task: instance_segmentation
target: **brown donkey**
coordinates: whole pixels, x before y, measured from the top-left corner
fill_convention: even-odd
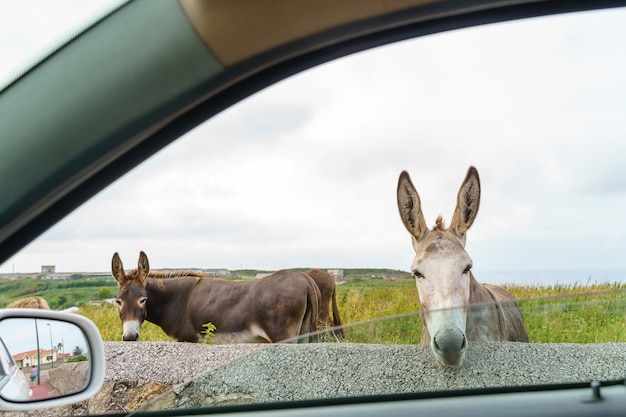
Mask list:
[[[336,327],[332,332],[339,337],[344,337],[343,329],[340,326],[342,325],[336,299],[336,288],[334,278],[327,272],[316,269],[312,269],[304,273],[310,276],[317,285],[320,291],[319,322],[322,326],[331,327]],[[332,306],[332,320],[330,314],[330,309]]]
[[[397,190],[397,201],[401,219],[405,227],[411,235],[415,256],[410,268],[416,280],[422,314],[423,328],[421,343],[430,345],[437,360],[444,366],[457,367],[461,365],[469,341],[516,341],[527,342],[528,338],[521,310],[512,295],[501,287],[478,283],[471,272],[472,260],[465,250],[466,233],[476,218],[480,200],[480,182],[476,168],[470,167],[457,196],[457,204],[449,229],[445,227],[442,219],[439,215],[432,230],[427,227],[421,208],[420,198],[406,171],[400,174]]]
[[[301,335],[317,330],[316,320],[318,316],[319,290],[311,278],[302,273],[286,270],[280,271],[259,280],[233,281],[208,278],[193,272],[180,271],[169,273],[150,273],[147,255],[141,251],[137,269],[125,273],[119,255],[115,253],[112,260],[112,274],[118,284],[119,291],[116,298],[123,327],[123,340],[139,340],[141,322],[147,320],[161,327],[168,336],[184,342],[198,342],[203,340],[204,324],[211,323],[215,326],[213,343],[265,342],[279,342],[287,339],[294,340]],[[311,336],[308,341],[317,341],[317,336]]]

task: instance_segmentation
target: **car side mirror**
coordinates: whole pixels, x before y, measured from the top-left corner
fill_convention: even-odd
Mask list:
[[[0,309],[0,410],[29,410],[61,406],[88,399],[99,391],[104,381],[105,361],[102,339],[96,326],[89,319],[77,314],[47,310],[21,309]]]

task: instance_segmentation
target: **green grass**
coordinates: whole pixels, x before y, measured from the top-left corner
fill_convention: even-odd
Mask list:
[[[75,279],[61,280],[48,280],[33,278],[27,278],[11,280],[7,279],[0,279],[0,308],[6,307],[11,302],[18,299],[33,296],[40,296],[47,300],[51,307],[58,310],[79,305],[88,300],[97,300],[99,291],[103,288],[108,288],[110,293],[114,295],[117,291],[117,287],[113,278],[107,279],[89,279],[78,275]]]
[[[506,287],[518,299],[525,316],[525,321],[529,334],[530,341],[540,343],[588,343],[621,342],[626,341],[626,327],[624,326],[626,317],[626,285],[614,283],[587,286],[577,285],[561,285],[542,287],[535,286],[515,287]]]
[[[343,323],[357,323],[383,317],[402,315],[419,310],[417,291],[413,280],[409,279],[387,280],[374,280],[356,279],[345,284],[337,286],[337,302]],[[419,343],[421,331],[421,321],[418,315],[379,322],[374,322],[348,328],[345,332],[347,341],[362,343],[389,343],[396,344]]]

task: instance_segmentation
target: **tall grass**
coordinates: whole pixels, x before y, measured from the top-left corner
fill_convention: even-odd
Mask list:
[[[529,332],[529,337],[532,342],[543,343],[588,343],[619,342],[626,341],[626,284],[613,283],[615,284],[573,285],[557,285],[544,287],[534,286],[508,286],[507,289],[517,298],[524,313],[526,326]]]
[[[391,320],[368,322],[379,318],[393,316],[401,316],[419,310],[419,302],[416,289],[413,281],[408,279],[391,281],[375,280],[355,280],[343,285],[337,286],[337,301],[342,321],[346,324],[369,321],[361,325],[350,327],[345,331],[347,341],[362,343],[389,343],[396,344],[419,343],[421,331],[421,321],[419,316],[397,317]]]
[[[93,321],[99,329],[101,336],[104,341],[122,341],[122,325],[118,314],[118,310],[116,306],[107,302],[103,302],[99,304],[88,304],[81,306],[80,313]],[[160,327],[152,323],[145,321],[141,327],[141,340],[150,341],[172,341],[173,339],[166,335]]]
[[[519,286],[511,285],[505,286],[520,302],[531,343],[594,343],[626,341],[626,284],[603,284],[587,286],[578,285],[532,286]],[[411,344],[420,342],[422,325],[420,315],[415,313],[419,310],[418,296],[413,279],[398,279],[393,281],[375,280],[353,280],[346,284],[337,286],[337,299],[342,321],[346,324],[366,322],[346,329],[346,341],[364,343]],[[105,341],[121,341],[122,326],[115,306],[107,303],[96,305],[84,305],[80,312],[95,322]],[[172,341],[158,326],[145,321],[141,330],[141,340],[160,341]],[[375,320],[380,318],[394,316],[393,320]]]

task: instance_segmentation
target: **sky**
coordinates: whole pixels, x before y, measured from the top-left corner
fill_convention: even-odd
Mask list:
[[[467,236],[466,249],[473,260],[475,277],[484,281],[513,281],[525,276],[545,282],[568,279],[599,281],[626,278],[626,163],[626,124],[623,120],[626,98],[625,10],[620,9],[510,22],[428,36],[352,55],[307,71],[264,90],[201,125],[117,181],[0,266],[0,273],[40,271],[41,265],[55,265],[58,272],[109,271],[113,252],[119,252],[126,268],[135,268],[140,249],[146,252],[153,268],[245,268],[270,270],[299,267],[336,268],[390,268],[408,271],[413,257],[410,237],[399,218],[395,194],[399,172],[407,169],[419,193],[427,223],[432,226],[440,213],[449,223],[458,191],[469,165],[478,167],[482,192],[479,214]],[[6,63],[19,51],[29,48],[46,33],[68,25],[65,19],[87,7],[80,1],[54,2],[54,8],[67,6],[67,12],[54,14],[43,27],[7,17],[0,0],[0,66],[0,81],[7,73]],[[46,18],[50,4],[38,1],[36,13]]]
[[[83,333],[75,324],[56,320],[39,319],[29,318],[9,318],[0,321],[0,334],[5,335],[3,339],[5,344],[12,355],[33,350],[37,351],[37,335],[39,338],[39,348],[48,351],[53,347],[57,347],[60,342],[63,346],[61,352],[72,354],[77,346],[84,353],[89,351],[87,341]]]

